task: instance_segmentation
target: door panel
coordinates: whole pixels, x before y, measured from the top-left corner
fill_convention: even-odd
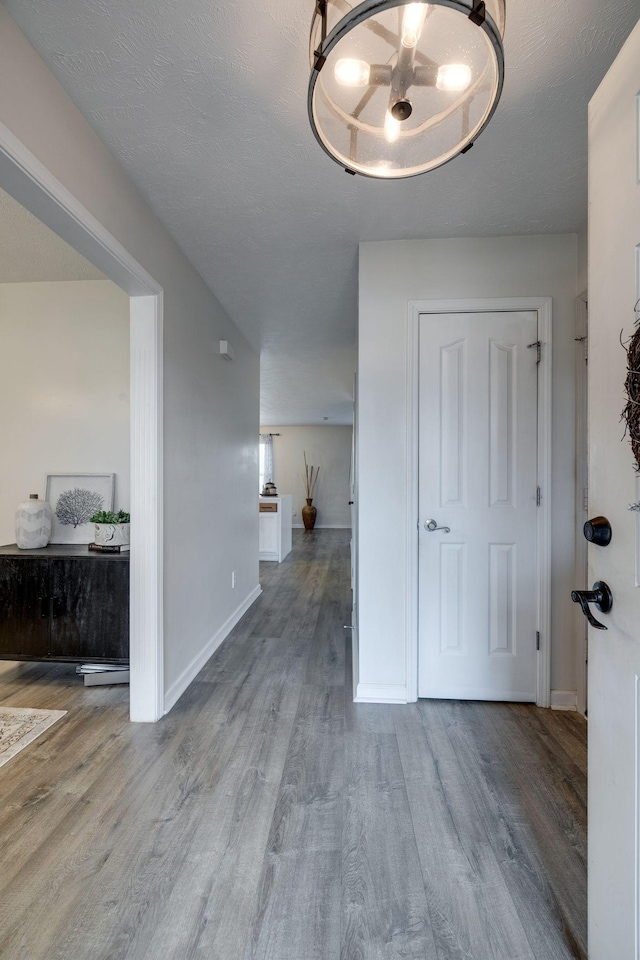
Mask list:
[[[609,546],[589,545],[589,587],[596,579],[607,582],[614,596],[610,614],[594,613],[608,631],[589,629],[589,960],[638,960],[640,953],[639,867],[640,805],[640,597],[635,578],[636,529],[627,505],[636,499],[636,480],[631,451],[619,422],[624,403],[625,355],[619,344],[635,331],[634,305],[640,295],[640,135],[637,124],[640,51],[640,25],[633,32],[590,103],[589,120],[589,516],[604,515],[610,520],[613,534]]]
[[[515,575],[516,565],[516,544],[489,544],[489,591],[490,599],[489,622],[489,651],[491,656],[503,654],[516,656],[515,629],[515,606],[516,590]]]
[[[536,351],[527,347],[537,340],[537,315],[533,312],[424,315],[420,319],[419,586],[419,697],[536,701],[537,549],[537,382]],[[427,530],[423,524],[430,519],[451,530]]]
[[[514,435],[515,419],[514,413],[515,399],[513,393],[515,385],[515,349],[513,344],[503,344],[491,338],[489,345],[490,358],[489,377],[489,459],[490,489],[489,502],[490,506],[513,506],[514,478],[514,453],[516,449],[516,439]]]
[[[441,615],[440,650],[441,654],[464,653],[463,644],[464,639],[463,628],[463,603],[466,593],[465,577],[466,571],[466,544],[440,544],[440,597]]]
[[[466,387],[467,345],[465,340],[441,347],[440,359],[441,395],[440,399],[441,421],[440,436],[442,453],[441,458],[441,479],[439,503],[442,507],[464,505],[465,457],[468,441],[466,434]]]

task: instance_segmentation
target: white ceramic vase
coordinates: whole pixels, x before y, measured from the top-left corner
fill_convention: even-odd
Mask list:
[[[32,494],[29,499],[19,504],[16,511],[16,544],[21,549],[34,549],[41,548],[47,545],[51,536],[52,524],[52,517],[51,508],[48,502],[39,499],[37,494]]]
[[[122,552],[130,548],[130,523],[115,524],[105,523],[95,523],[95,544],[101,546],[119,546]]]

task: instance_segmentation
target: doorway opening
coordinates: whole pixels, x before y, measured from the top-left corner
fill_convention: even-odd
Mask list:
[[[9,130],[0,125],[0,187],[130,296],[130,441],[130,501],[133,520],[130,567],[130,718],[135,721],[154,722],[164,714],[163,645],[162,538],[162,349],[163,305],[162,288],[154,279],[105,228]]]

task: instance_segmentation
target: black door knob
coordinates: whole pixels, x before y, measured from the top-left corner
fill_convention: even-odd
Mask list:
[[[596,581],[591,591],[572,591],[571,598],[574,602],[579,603],[583,612],[592,626],[597,629],[607,630],[608,628],[595,619],[589,607],[589,603],[594,603],[599,610],[604,613],[608,613],[611,609],[613,604],[613,598],[612,593],[608,585],[603,581]]]
[[[611,542],[612,534],[612,529],[610,523],[606,517],[600,516],[591,519],[585,522],[583,529],[584,536],[588,541],[598,545],[605,546]]]

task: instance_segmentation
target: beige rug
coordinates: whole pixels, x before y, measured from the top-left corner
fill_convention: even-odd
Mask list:
[[[68,711],[0,707],[0,767],[4,764],[34,740],[59,719]]]

